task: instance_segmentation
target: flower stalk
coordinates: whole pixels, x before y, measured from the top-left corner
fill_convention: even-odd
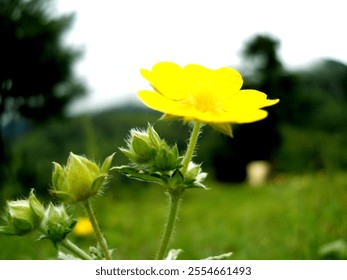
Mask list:
[[[101,231],[95,215],[89,200],[88,199],[84,201],[84,205],[85,207],[94,231],[97,241],[104,256],[106,260],[111,260],[112,258],[110,254],[110,252],[108,248],[107,243]]]
[[[184,177],[188,169],[189,164],[193,156],[198,138],[201,126],[201,123],[199,122],[195,122],[194,125],[193,130],[192,130],[188,146],[185,157],[183,162],[183,166],[181,171]]]
[[[66,238],[61,242],[62,247],[63,246],[71,252],[76,256],[83,260],[92,260],[94,259],[90,256],[76,245],[72,242]]]
[[[177,219],[177,215],[180,199],[184,189],[178,188],[169,191],[170,200],[169,201],[170,204],[168,217],[161,243],[156,259],[161,260],[165,258],[168,248],[176,219]],[[186,153],[185,157],[183,161],[183,166],[181,170],[183,177],[187,173],[188,167],[191,160],[193,156],[198,138],[201,126],[201,122],[195,122],[191,134]]]
[[[169,201],[170,205],[169,208],[169,212],[164,232],[158,253],[156,259],[160,260],[164,259],[166,255],[173,230],[176,218],[177,218],[177,212],[182,191],[176,193],[174,192],[169,193]]]

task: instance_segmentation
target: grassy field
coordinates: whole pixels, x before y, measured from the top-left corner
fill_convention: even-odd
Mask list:
[[[319,248],[325,244],[340,239],[347,241],[347,174],[331,175],[319,174],[315,175],[278,177],[261,188],[252,188],[246,185],[226,185],[210,182],[211,190],[191,190],[186,192],[180,209],[180,217],[176,227],[172,248],[183,248],[180,259],[198,259],[231,251],[233,254],[232,259],[275,259],[320,259]],[[115,248],[114,259],[150,259],[154,258],[162,232],[166,208],[166,198],[159,186],[146,185],[141,187],[117,188],[108,189],[103,197],[93,202],[95,209],[110,247]],[[23,238],[0,236],[0,259],[56,259],[56,252],[49,241],[37,241],[37,236],[30,235]],[[85,249],[93,237],[84,237],[70,236]],[[75,209],[77,213],[81,209]]]

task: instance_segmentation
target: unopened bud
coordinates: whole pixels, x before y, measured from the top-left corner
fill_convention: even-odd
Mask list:
[[[98,194],[101,188],[105,185],[108,175],[108,174],[114,154],[108,157],[104,162],[101,168],[94,162],[84,157],[70,153],[66,166],[64,167],[57,163],[54,163],[54,168],[52,176],[53,189],[49,192],[53,195],[64,201],[66,203],[75,203],[89,198]]]
[[[177,145],[173,146],[172,148],[170,147],[165,143],[163,143],[160,148],[156,154],[154,161],[154,165],[153,169],[156,171],[169,171],[177,169],[181,167],[182,165],[182,157],[179,156]]]
[[[31,232],[39,228],[39,226],[44,214],[44,208],[40,202],[39,202],[34,193],[33,189],[30,194],[28,199],[24,200],[18,200],[8,201],[7,203],[6,222],[5,226],[0,227],[0,233],[12,235],[23,235]]]
[[[182,159],[179,155],[178,149],[176,145],[170,147],[164,140],[160,138],[158,134],[151,125],[148,125],[147,131],[141,131],[133,129],[130,133],[130,137],[127,141],[128,147],[126,148],[121,148],[121,151],[128,157],[130,161],[151,172],[162,172],[174,170],[181,167]]]
[[[43,237],[49,239],[56,245],[64,239],[66,235],[70,233],[76,225],[77,221],[71,218],[67,213],[65,209],[64,205],[55,206],[55,205],[51,203],[46,210],[42,223],[41,228],[45,235]]]

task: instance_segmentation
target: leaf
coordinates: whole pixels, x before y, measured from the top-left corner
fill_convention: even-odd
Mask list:
[[[139,170],[136,168],[124,165],[122,166],[112,168],[125,175],[130,178],[138,180],[147,182],[160,184],[165,186],[165,182],[162,177],[162,176],[156,173],[149,173],[145,171],[141,170]]]
[[[58,251],[58,255],[57,259],[60,260],[81,260],[81,259],[74,256],[73,255],[64,253],[65,252]]]
[[[201,260],[224,260],[229,258],[234,254],[231,252],[230,252],[216,256],[211,256],[207,258]]]
[[[184,251],[181,249],[171,249],[168,254],[166,258],[164,259],[167,260],[176,260],[179,254],[180,254]]]

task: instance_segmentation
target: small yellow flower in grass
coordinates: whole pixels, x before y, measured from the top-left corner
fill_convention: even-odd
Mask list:
[[[93,229],[92,225],[90,221],[87,217],[81,217],[78,221],[74,229],[74,233],[79,236],[87,236],[93,234]]]
[[[231,134],[231,129],[230,124],[250,123],[264,119],[268,113],[261,108],[277,104],[279,100],[268,100],[266,94],[256,90],[247,89],[241,90],[243,80],[239,72],[231,68],[224,67],[216,70],[209,69],[199,65],[192,64],[182,67],[174,63],[168,62],[162,62],[155,64],[151,71],[147,70],[141,70],[142,75],[152,86],[154,90],[142,90],[137,94],[144,104],[153,109],[164,113],[166,118],[175,117],[181,118],[186,121],[197,121],[209,124],[227,134]]]

